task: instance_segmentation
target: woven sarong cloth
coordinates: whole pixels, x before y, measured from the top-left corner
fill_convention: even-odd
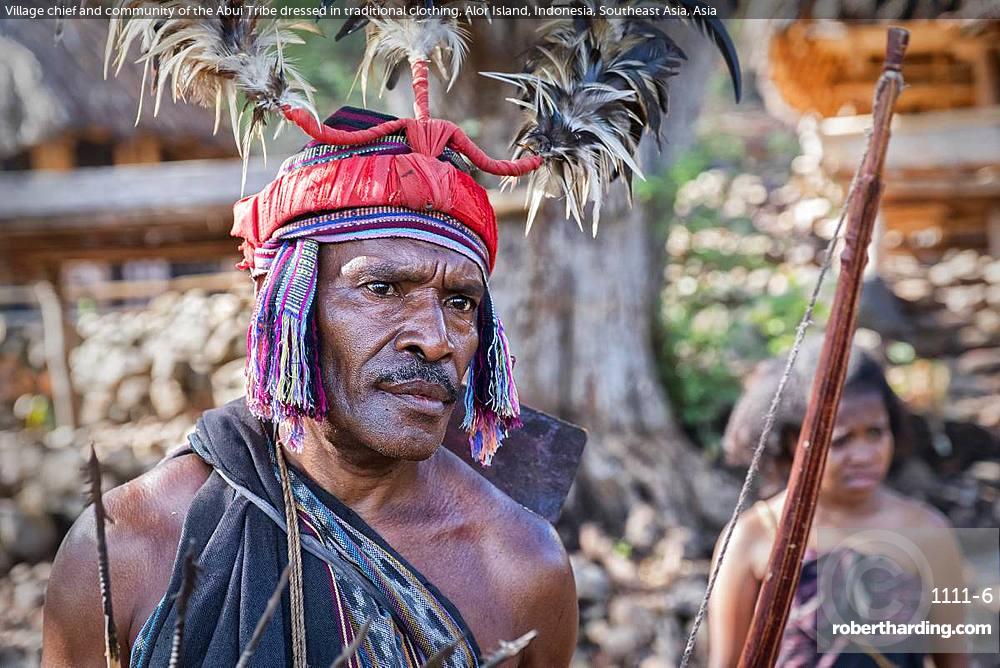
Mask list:
[[[179,666],[234,666],[257,624],[287,562],[282,497],[270,436],[241,399],[204,414],[191,438],[190,450],[214,469],[192,501],[186,517],[170,583],[158,607],[144,625],[132,649],[131,665],[139,667],[168,665],[177,614],[175,597],[181,586],[183,557],[189,544],[197,555],[198,577],[188,610]],[[479,651],[472,634],[453,605],[355,513],[300,472],[290,469],[302,535],[305,609],[309,666],[330,666],[367,618],[372,620],[370,632],[350,667],[417,667],[443,647],[457,640],[457,649],[444,665],[454,668],[477,666]],[[287,588],[281,606],[266,629],[250,666],[292,665]]]

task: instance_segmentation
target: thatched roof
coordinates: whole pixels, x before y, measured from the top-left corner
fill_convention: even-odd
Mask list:
[[[117,79],[103,80],[104,45],[107,33],[107,21],[102,19],[76,19],[64,21],[64,34],[59,44],[55,40],[56,28],[54,19],[0,19],[0,159],[66,132],[77,134],[96,133],[120,141],[142,134],[153,134],[167,141],[197,141],[217,148],[233,143],[231,133],[224,127],[213,137],[213,114],[206,110],[165,100],[156,119],[152,119],[151,104],[143,110],[143,120],[137,128],[135,122],[141,79],[141,67],[125,65]]]

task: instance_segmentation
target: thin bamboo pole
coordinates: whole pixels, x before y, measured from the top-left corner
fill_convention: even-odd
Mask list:
[[[40,281],[33,285],[33,291],[40,307],[43,327],[43,337],[46,365],[51,383],[56,426],[75,427],[74,396],[71,377],[67,361],[66,330],[63,304],[53,284],[48,281]]]
[[[781,519],[739,666],[743,668],[761,668],[774,666],[800,574],[802,561],[815,512],[820,483],[844,382],[855,327],[863,274],[883,187],[881,174],[889,139],[894,106],[904,84],[900,71],[909,36],[905,29],[891,28],[888,34],[887,52],[882,74],[876,85],[873,113],[873,129],[852,197],[846,204],[848,213],[841,272],[806,414],[796,450]]]
[[[91,502],[94,506],[96,539],[98,554],[98,570],[104,626],[105,654],[107,668],[121,668],[120,653],[112,602],[110,562],[106,536],[106,524],[108,520],[103,501],[101,466],[96,454],[95,446],[91,444],[90,455],[87,465],[87,473]]]

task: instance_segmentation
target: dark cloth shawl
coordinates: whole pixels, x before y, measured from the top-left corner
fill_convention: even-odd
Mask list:
[[[132,649],[131,666],[166,666],[169,661],[177,614],[175,598],[182,584],[184,556],[189,548],[197,557],[197,581],[189,602],[179,666],[235,666],[287,564],[283,498],[273,455],[271,438],[241,399],[203,414],[190,441],[190,447],[173,456],[194,452],[214,469],[193,499],[185,519],[170,584],[158,607],[145,623]],[[309,666],[329,666],[366,618],[374,621],[359,658],[363,666],[406,666],[408,655],[422,658],[458,639],[457,648],[445,665],[453,667],[478,666],[479,648],[456,608],[355,513],[300,472],[291,469],[302,528],[305,615]],[[253,666],[292,665],[287,587],[281,605],[268,625],[249,665]]]

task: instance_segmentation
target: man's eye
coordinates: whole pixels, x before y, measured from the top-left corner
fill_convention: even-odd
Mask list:
[[[454,295],[456,296],[449,297],[446,303],[450,306],[460,311],[467,312],[473,310],[476,306],[475,301],[468,297],[460,295]]]
[[[396,294],[396,291],[393,285],[385,282],[376,281],[364,284],[366,288],[375,294],[381,296],[390,296]]]

